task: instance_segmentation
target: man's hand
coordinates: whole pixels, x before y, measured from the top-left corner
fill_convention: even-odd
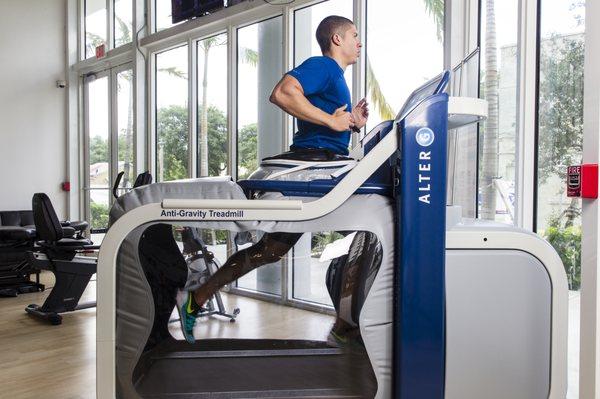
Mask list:
[[[345,111],[348,105],[344,105],[335,110],[336,111],[332,114],[328,124],[328,127],[336,131],[341,132],[349,130],[355,125],[353,114]]]
[[[353,109],[352,112],[355,127],[359,129],[363,128],[366,124],[369,115],[368,104],[365,98],[362,98],[356,105]]]

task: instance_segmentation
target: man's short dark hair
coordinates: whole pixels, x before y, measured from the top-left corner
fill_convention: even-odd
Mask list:
[[[340,34],[345,33],[344,27],[350,25],[354,25],[353,21],[347,18],[340,16],[333,15],[325,18],[320,22],[317,28],[316,33],[316,38],[319,45],[323,53],[329,52],[331,45],[331,39],[335,33]]]

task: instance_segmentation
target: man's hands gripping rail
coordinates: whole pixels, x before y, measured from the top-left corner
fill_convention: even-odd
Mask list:
[[[342,106],[335,110],[331,117],[329,124],[327,126],[333,130],[341,132],[343,131],[352,130],[358,132],[365,126],[369,115],[368,104],[365,98],[362,98],[351,111],[353,112],[346,112],[347,107],[346,105]]]

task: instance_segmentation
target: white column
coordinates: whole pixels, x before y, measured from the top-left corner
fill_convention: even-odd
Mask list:
[[[259,162],[263,158],[281,153],[283,150],[284,134],[282,130],[283,122],[283,114],[281,110],[269,102],[269,97],[273,88],[280,79],[283,73],[282,68],[283,53],[282,38],[282,18],[275,18],[259,23],[258,28],[258,96],[257,100],[258,116],[258,146],[257,153]],[[257,289],[262,292],[281,293],[281,261],[277,263],[263,266],[257,269]]]
[[[584,399],[593,398],[600,398],[600,374],[599,330],[600,310],[599,302],[598,249],[600,244],[598,232],[598,227],[600,223],[600,215],[598,211],[598,200],[584,200],[582,202],[582,265],[580,344],[580,398]],[[599,136],[600,132],[600,51],[600,25],[596,24],[600,16],[600,2],[596,1],[586,1],[584,92],[584,120],[583,163],[598,163],[600,158]]]
[[[461,206],[465,217],[475,217],[476,210],[477,164],[477,124],[462,128],[449,131],[448,149],[449,153],[447,204]],[[472,0],[454,0],[445,3],[444,62],[444,69],[451,69],[477,48],[477,27],[479,15],[478,1]],[[466,96],[477,97],[479,84],[479,66],[476,57],[461,68],[462,72],[453,75],[451,85],[451,94],[455,96]]]
[[[83,138],[80,132],[80,100],[81,96],[78,73],[70,67],[79,61],[78,41],[79,29],[79,4],[77,0],[65,0],[66,25],[65,30],[65,77],[67,81],[66,94],[66,142],[68,156],[66,166],[66,180],[71,182],[71,190],[68,195],[65,217],[71,220],[80,220],[84,218],[83,188],[83,163],[81,158],[83,143]]]
[[[133,65],[133,112],[134,118],[133,122],[134,142],[134,159],[135,171],[134,176],[147,170],[151,170],[147,156],[148,152],[147,141],[152,135],[147,130],[147,88],[150,82],[147,79],[147,70],[146,59],[149,53],[144,49],[137,50],[135,47],[136,43],[136,37],[141,38],[147,36],[149,31],[147,23],[144,18],[146,17],[146,4],[145,0],[135,0],[133,3],[133,25],[132,38],[134,46]]]

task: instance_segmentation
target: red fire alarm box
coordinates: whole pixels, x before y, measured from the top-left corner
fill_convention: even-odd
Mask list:
[[[572,166],[568,167],[567,180],[567,197],[578,197],[594,199],[598,198],[598,164],[584,164],[579,166]]]
[[[95,48],[95,52],[96,56],[97,59],[104,58],[106,54],[106,48],[105,44],[101,44]]]

